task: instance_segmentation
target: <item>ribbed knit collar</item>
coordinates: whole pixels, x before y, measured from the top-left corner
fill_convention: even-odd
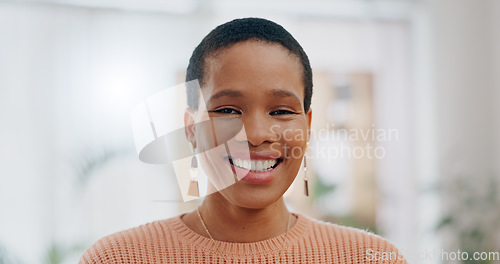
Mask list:
[[[273,238],[268,239],[256,242],[242,243],[219,241],[214,241],[191,230],[181,219],[182,215],[172,218],[171,227],[177,232],[180,239],[182,239],[200,249],[206,251],[210,251],[215,253],[222,252],[227,256],[240,256],[259,255],[282,250],[285,239],[285,233],[287,238],[286,247],[297,244],[298,240],[306,234],[308,229],[311,227],[312,221],[304,216],[293,213],[297,218],[296,222],[287,232]]]

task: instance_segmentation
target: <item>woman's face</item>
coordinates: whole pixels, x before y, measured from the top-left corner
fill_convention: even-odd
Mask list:
[[[201,98],[205,102],[206,110],[200,108],[197,114],[187,115],[187,124],[195,124],[188,137],[195,145],[200,153],[200,162],[213,187],[219,191],[225,199],[236,205],[248,208],[263,208],[277,201],[291,185],[299,169],[309,136],[311,112],[304,113],[304,91],[302,66],[298,58],[280,45],[254,41],[244,41],[224,49],[216,55],[208,58]],[[210,125],[197,125],[201,119],[211,120]]]

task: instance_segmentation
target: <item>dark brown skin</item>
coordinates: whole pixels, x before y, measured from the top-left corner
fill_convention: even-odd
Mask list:
[[[239,118],[244,124],[246,136],[236,136],[235,140],[253,153],[278,153],[283,161],[276,169],[275,177],[267,184],[253,184],[242,180],[224,189],[207,196],[199,209],[210,232],[216,240],[232,242],[255,242],[275,237],[285,232],[290,214],[285,205],[282,197],[297,175],[308,140],[312,114],[311,110],[304,112],[304,89],[302,77],[302,67],[297,57],[280,45],[254,41],[246,41],[234,45],[209,58],[205,81],[202,89],[209,117],[230,117]],[[185,215],[181,218],[189,228],[204,236],[208,236],[195,211]],[[203,131],[195,125],[186,132],[188,140],[198,147],[202,144]],[[185,112],[185,127],[195,123],[196,113]],[[217,93],[227,90],[238,92],[213,99]],[[204,167],[208,175],[215,173]],[[290,226],[294,224],[296,219],[292,216]],[[292,148],[295,152],[291,153]]]

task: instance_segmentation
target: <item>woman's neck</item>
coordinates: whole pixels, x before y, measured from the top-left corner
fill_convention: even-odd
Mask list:
[[[284,203],[282,198],[265,208],[259,209],[252,209],[240,207],[232,204],[219,193],[216,192],[206,197],[199,210],[208,231],[215,240],[231,242],[255,242],[275,237],[287,231],[289,227],[293,225],[296,217],[291,217]],[[191,229],[204,236],[208,235],[199,218],[195,211],[184,216],[183,220]]]

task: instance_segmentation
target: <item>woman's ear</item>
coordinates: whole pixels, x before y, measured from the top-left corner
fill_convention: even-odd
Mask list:
[[[306,114],[306,118],[308,125],[307,136],[307,140],[309,143],[310,135],[311,128],[312,114],[312,110],[310,107],[308,111]]]
[[[195,114],[193,110],[189,108],[187,108],[184,115],[184,122],[186,139],[191,143],[194,148],[196,148],[195,131],[195,121],[194,114]]]

